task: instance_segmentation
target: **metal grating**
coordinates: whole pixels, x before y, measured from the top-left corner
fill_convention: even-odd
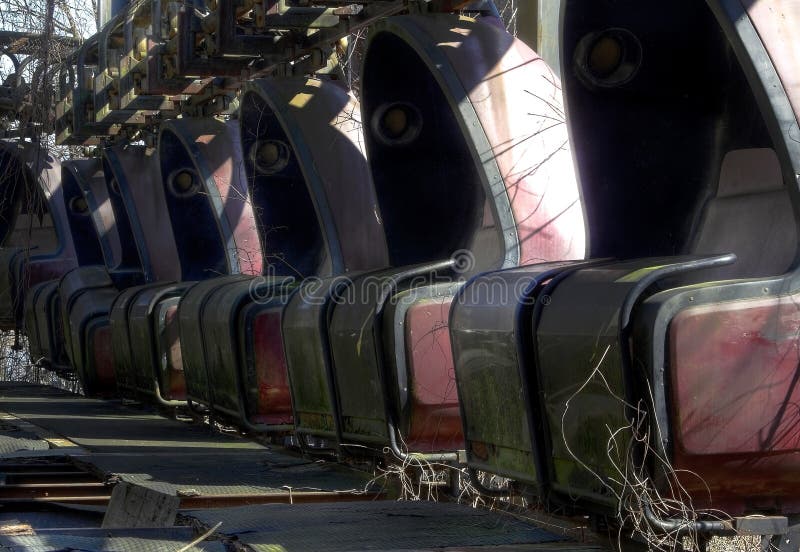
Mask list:
[[[0,537],[0,549],[4,552],[45,552],[75,550],[83,552],[159,552],[179,550],[191,541],[165,539],[160,535],[158,530],[154,530],[150,536],[124,537],[87,537],[58,534],[27,536]],[[186,550],[194,552],[226,552],[226,548],[222,542],[215,541],[201,543]]]

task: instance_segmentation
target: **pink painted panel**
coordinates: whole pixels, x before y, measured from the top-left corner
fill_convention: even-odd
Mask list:
[[[410,429],[405,441],[411,451],[424,451],[458,450],[464,448],[464,439],[457,392],[448,321],[452,297],[422,300],[414,304],[406,313],[406,341],[409,381],[409,411]]]
[[[478,152],[482,159],[494,159],[504,180],[520,242],[520,264],[584,258],[586,245],[584,218],[571,153],[560,82],[547,63],[525,44],[492,25],[463,18],[449,29],[444,29],[439,18],[415,18],[415,23],[426,30],[451,62],[471,102],[491,146],[491,151]]]
[[[214,132],[203,132],[203,121],[198,121],[192,129],[196,135],[195,143],[199,149],[212,174],[217,189],[224,205],[223,213],[233,233],[234,245],[242,274],[260,275],[262,271],[262,251],[252,204],[248,192],[239,132],[237,121],[230,121],[224,125],[225,132],[221,134]]]
[[[95,329],[88,338],[91,345],[94,364],[97,377],[97,388],[103,396],[114,396],[116,392],[116,381],[114,369],[110,324],[106,324]]]
[[[255,357],[255,384],[258,389],[258,401],[254,410],[250,411],[251,422],[275,425],[292,423],[292,410],[287,367],[281,331],[281,308],[260,313],[255,319],[253,325],[253,349]]]
[[[166,369],[162,371],[162,392],[166,400],[187,400],[186,383],[181,352],[177,310],[179,305],[170,305],[165,312],[165,324],[163,330],[163,342],[166,346],[166,351],[159,351],[159,359],[163,354],[166,361]]]
[[[715,500],[729,501],[728,507],[740,512],[749,500],[764,496],[789,498],[800,496],[800,390],[800,302],[799,296],[738,301],[685,309],[673,319],[669,333],[669,362],[673,392],[672,405],[672,436],[674,440],[674,467],[682,471],[681,479],[698,500],[707,500],[709,488]]]

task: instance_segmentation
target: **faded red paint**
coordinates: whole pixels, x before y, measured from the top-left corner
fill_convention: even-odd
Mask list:
[[[253,326],[253,345],[256,382],[252,382],[258,390],[258,401],[256,405],[249,405],[250,418],[251,422],[275,425],[292,423],[293,419],[287,367],[281,331],[282,309],[278,308],[260,313],[256,316]]]
[[[714,507],[724,507],[731,513],[764,508],[786,509],[791,504],[794,512],[800,504],[800,352],[797,345],[800,328],[800,295],[791,297],[746,300],[688,308],[675,317],[670,327],[669,362],[673,390],[672,435],[674,442],[674,467],[683,471],[679,477],[698,505],[708,505],[710,492]]]
[[[165,311],[165,323],[163,331],[163,342],[166,346],[166,351],[158,353],[165,355],[166,365],[161,374],[162,380],[162,392],[165,400],[187,400],[186,383],[180,346],[178,318],[177,313],[177,305],[172,305]]]
[[[24,268],[25,272],[23,277],[24,289],[25,293],[31,288],[40,283],[61,278],[65,274],[78,266],[73,258],[66,258],[60,257],[38,260],[34,259],[27,262]]]
[[[452,297],[417,302],[407,311],[405,320],[408,373],[408,406],[410,429],[405,439],[409,450],[425,452],[464,449],[464,440],[456,384],[448,321]]]
[[[431,44],[435,44],[453,66],[492,148],[492,159],[496,162],[506,188],[519,241],[520,265],[553,260],[584,258],[586,248],[585,225],[577,180],[572,159],[559,79],[543,59],[524,43],[494,26],[463,19],[444,26],[441,19],[430,17],[413,17],[413,23],[427,33]]]
[[[800,75],[796,69],[800,64],[800,41],[796,40],[796,32],[800,24],[800,0],[741,0],[769,55],[781,80],[794,111],[796,117],[800,120]]]
[[[226,123],[227,131],[227,140],[220,140],[214,128],[210,128],[211,134],[202,134],[204,127],[201,121],[195,131],[198,135],[195,142],[203,154],[203,158],[211,169],[215,185],[224,204],[223,212],[232,231],[241,274],[256,275],[262,274],[263,257],[252,205],[248,195],[247,181],[242,160],[241,144],[238,121],[232,120]]]
[[[110,324],[105,324],[93,330],[89,336],[97,381],[97,388],[102,396],[114,396],[116,393],[116,382],[112,349],[111,330]]]

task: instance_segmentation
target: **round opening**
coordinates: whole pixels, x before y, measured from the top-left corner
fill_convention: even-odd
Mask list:
[[[407,131],[409,118],[408,115],[407,110],[400,107],[394,107],[385,113],[382,123],[382,127],[387,136],[394,138],[400,137]]]
[[[111,178],[109,185],[110,190],[115,194],[119,195],[120,191],[119,184],[116,178]]]
[[[623,52],[623,47],[621,43],[617,41],[615,37],[607,36],[603,36],[593,44],[589,54],[588,61],[588,67],[593,74],[599,77],[604,78],[612,74],[617,70],[622,60]]]
[[[172,194],[178,197],[183,198],[190,197],[197,193],[199,189],[199,182],[196,175],[193,171],[185,169],[181,169],[172,173],[168,181],[168,186]]]
[[[82,197],[76,197],[71,199],[69,203],[69,207],[71,211],[75,214],[82,216],[88,215],[89,211],[88,203],[85,198],[81,196]]]
[[[281,171],[288,165],[290,157],[290,148],[286,143],[276,140],[259,140],[252,145],[250,151],[250,158],[257,170],[263,174],[274,174]]]
[[[381,105],[373,115],[372,124],[372,129],[376,137],[386,145],[393,146],[407,145],[416,140],[422,129],[422,117],[418,109],[409,103],[400,102]]]
[[[623,85],[633,79],[637,73],[642,63],[642,47],[638,39],[629,30],[618,28],[612,28],[601,31],[589,33],[580,40],[576,49],[574,63],[577,75],[586,84],[592,87],[612,88]]]

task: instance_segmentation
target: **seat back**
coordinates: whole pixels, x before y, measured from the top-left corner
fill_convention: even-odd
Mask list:
[[[157,155],[154,151],[143,146],[117,145],[104,150],[104,169],[112,191],[111,197],[116,220],[120,222],[120,241],[124,245],[118,268],[140,268],[146,281],[167,281],[179,279],[181,273],[175,239],[173,235],[160,174]],[[130,248],[129,244],[135,244],[135,252]],[[126,216],[119,216],[124,212]]]
[[[366,129],[365,138],[393,266],[447,258],[465,248],[474,256],[474,271],[515,266],[521,263],[584,257],[585,241],[583,214],[568,144],[567,128],[556,76],[539,56],[503,30],[484,22],[444,15],[392,17],[374,28],[366,51],[362,74],[362,104]]]
[[[104,226],[108,229],[113,228],[110,245],[110,257],[106,258],[106,265],[110,270],[129,271],[142,271],[139,249],[140,245],[136,241],[133,230],[133,224],[137,221],[131,221],[117,176],[110,163],[110,159],[115,158],[120,152],[108,152],[102,155],[102,169],[105,181],[104,185],[105,195],[101,189],[94,194],[97,198],[104,197],[108,200],[95,209],[100,218],[95,222],[98,228]],[[117,172],[121,172],[118,167]]]
[[[62,182],[61,164],[44,149],[37,144],[22,142],[15,144],[3,142],[2,149],[4,153],[0,160],[5,162],[6,184],[17,189],[7,193],[6,198],[14,198],[14,207],[4,212],[12,213],[7,220],[6,232],[0,257],[0,326],[7,329],[18,327],[21,322],[25,290],[37,283],[57,278],[76,266],[76,254],[65,203]]]
[[[0,184],[3,190],[2,225],[6,230],[2,244],[6,247],[21,247],[31,250],[31,256],[57,255],[67,258],[75,257],[61,182],[61,163],[43,148],[35,144],[2,142],[0,158],[1,167]]]
[[[280,325],[284,306],[293,291],[291,280],[384,267],[388,262],[382,226],[362,144],[358,102],[333,80],[289,78],[247,82],[242,93],[240,117],[245,170],[264,253],[264,281],[223,279],[223,283],[205,282],[194,286],[181,301],[179,309],[181,353],[189,400],[206,404],[247,427],[261,431],[287,430],[285,423],[292,418]],[[303,341],[304,347],[315,347],[328,338],[323,332]]]
[[[701,273],[705,280],[764,277],[783,274],[793,263],[798,245],[798,229],[788,191],[784,183],[780,163],[774,150],[769,148],[749,148],[729,151],[723,158],[716,195],[708,203],[700,219],[691,252],[699,254],[736,253],[737,263]]]
[[[246,175],[257,214],[257,222],[264,249],[266,274],[300,277],[323,276],[386,266],[388,260],[381,219],[364,154],[358,103],[335,83],[316,79],[293,78],[289,79],[252,81],[244,90],[240,117]]]
[[[82,159],[62,162],[62,183],[69,226],[75,248],[77,263],[81,266],[102,264],[105,257],[110,254],[110,241],[105,226],[97,227],[95,217],[99,215],[95,208],[103,201],[105,182],[101,169],[100,159]],[[100,193],[101,197],[94,197],[95,192]]]
[[[162,124],[159,137],[159,153],[160,179],[180,262],[180,280],[200,280],[225,274],[260,274],[262,269],[261,248],[242,166],[238,124],[234,121],[226,124],[215,119],[181,119]]]

